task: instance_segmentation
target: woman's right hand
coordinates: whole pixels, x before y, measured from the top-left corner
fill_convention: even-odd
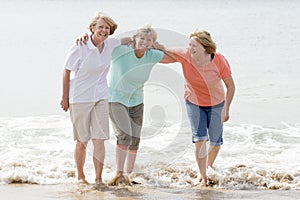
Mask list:
[[[63,98],[60,103],[62,109],[66,112],[68,111],[69,105],[69,101],[70,100],[66,99]]]

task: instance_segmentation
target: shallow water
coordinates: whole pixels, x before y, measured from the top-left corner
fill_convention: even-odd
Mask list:
[[[269,189],[298,190],[300,185],[299,152],[298,144],[300,140],[299,133],[300,126],[288,126],[282,129],[268,128],[262,126],[242,124],[244,125],[226,125],[224,132],[224,144],[215,164],[215,169],[208,169],[208,175],[212,179],[214,188],[235,189]],[[55,184],[76,182],[75,173],[76,169],[73,157],[74,143],[72,139],[72,128],[68,117],[62,116],[39,116],[41,117],[9,118],[0,120],[1,161],[0,166],[0,180],[1,184],[18,183]],[[142,140],[134,172],[131,178],[147,187],[175,187],[182,188],[195,186],[199,179],[198,169],[194,160],[193,149],[188,122],[174,124],[169,122],[154,125],[146,121],[142,133]],[[106,157],[103,175],[106,183],[115,175],[115,139],[112,135],[110,140],[106,141]],[[88,155],[86,165],[87,177],[89,181],[93,182],[93,166],[91,157],[92,145],[88,145]]]

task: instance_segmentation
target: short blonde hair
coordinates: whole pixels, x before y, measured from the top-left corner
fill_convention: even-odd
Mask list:
[[[107,15],[101,12],[98,12],[92,19],[90,22],[89,26],[89,30],[93,33],[92,28],[97,24],[98,20],[103,19],[110,27],[110,35],[112,35],[114,33],[118,26],[116,22],[111,18]]]
[[[213,40],[209,32],[205,30],[201,31],[196,31],[190,34],[190,38],[195,37],[196,41],[202,45],[205,49],[208,54],[211,54],[216,52],[217,46],[215,42]]]
[[[152,36],[154,43],[157,39],[157,33],[151,25],[147,24],[139,28],[133,36],[133,44],[135,47],[135,39],[140,36],[143,35],[145,35]]]

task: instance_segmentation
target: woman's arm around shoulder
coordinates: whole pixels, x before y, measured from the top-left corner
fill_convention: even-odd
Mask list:
[[[128,45],[132,44],[132,38],[130,37],[122,37],[121,39],[120,37],[121,43],[121,45]]]
[[[174,55],[173,50],[166,49],[165,46],[157,42],[156,41],[153,45],[154,49],[156,49],[164,52],[164,56],[160,62],[161,63],[165,63],[165,64],[177,62],[177,60],[176,60]]]

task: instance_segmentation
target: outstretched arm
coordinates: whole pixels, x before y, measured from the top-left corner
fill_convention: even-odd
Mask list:
[[[89,40],[89,35],[86,33],[85,33],[80,37],[76,38],[76,43],[77,47],[79,45],[87,44],[88,38]],[[120,38],[121,44],[122,45],[130,45],[132,42],[132,38],[130,37],[122,37],[124,38]]]

